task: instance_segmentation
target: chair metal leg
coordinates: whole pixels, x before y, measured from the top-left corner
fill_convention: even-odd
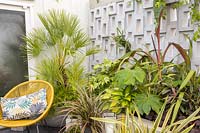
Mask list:
[[[28,125],[26,128],[28,133],[30,133],[30,129]]]
[[[39,133],[39,124],[37,122],[36,125],[37,133]]]

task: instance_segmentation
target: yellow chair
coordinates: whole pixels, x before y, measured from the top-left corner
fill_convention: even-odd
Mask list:
[[[46,88],[47,96],[47,107],[45,111],[40,115],[36,118],[35,119],[17,120],[3,120],[2,117],[2,111],[0,108],[0,126],[8,127],[12,128],[17,127],[21,127],[28,126],[32,125],[36,123],[45,117],[50,109],[53,102],[54,94],[54,90],[52,86],[52,85],[45,81],[41,80],[31,80],[22,83],[16,86],[7,93],[4,97],[7,98],[19,97],[25,95],[36,92],[42,88]],[[38,127],[37,128],[38,130]]]

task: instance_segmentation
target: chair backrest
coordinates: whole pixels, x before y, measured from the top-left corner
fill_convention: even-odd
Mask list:
[[[7,98],[11,98],[18,97],[33,93],[43,88],[45,88],[47,93],[47,106],[46,110],[49,110],[53,102],[54,94],[54,90],[51,84],[45,81],[41,80],[29,80],[31,81],[27,81],[20,84],[11,89],[4,97]],[[1,109],[0,111],[0,117],[1,115]]]

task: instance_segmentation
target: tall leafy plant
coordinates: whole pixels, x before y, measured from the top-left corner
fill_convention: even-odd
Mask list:
[[[176,43],[169,43],[166,49],[165,49],[163,54],[162,55],[161,49],[161,45],[162,45],[160,41],[160,31],[161,19],[165,19],[166,13],[167,4],[165,0],[154,0],[154,13],[156,25],[155,26],[155,32],[156,42],[153,37],[152,35],[152,38],[153,44],[155,52],[156,52],[156,56],[158,68],[159,79],[162,79],[162,76],[161,67],[163,64],[165,57],[166,54],[170,46],[174,46],[179,52],[180,54],[183,58],[188,67],[190,67],[190,59],[186,52],[181,46],[182,45],[180,45]],[[157,43],[157,48],[156,46]]]
[[[65,10],[51,10],[45,14],[38,14],[39,18],[42,24],[41,28],[34,29],[31,33],[24,37],[24,39],[27,43],[27,46],[22,48],[27,52],[29,59],[35,58],[37,60],[41,60],[34,69],[37,73],[37,78],[49,81],[54,87],[55,91],[55,96],[54,107],[59,106],[59,103],[63,100],[71,100],[75,98],[73,94],[76,88],[76,84],[73,83],[79,83],[79,86],[84,84],[85,82],[82,80],[84,75],[84,68],[82,67],[82,63],[86,57],[99,51],[94,48],[84,50],[86,46],[90,45],[90,40],[86,33],[81,29],[79,25],[79,21],[77,17],[73,15],[65,13]]]

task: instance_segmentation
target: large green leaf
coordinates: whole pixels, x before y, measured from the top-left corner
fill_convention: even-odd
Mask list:
[[[161,99],[156,95],[150,94],[146,94],[142,93],[140,94],[136,94],[135,98],[135,102],[141,112],[139,113],[143,114],[144,113],[148,115],[150,113],[151,109],[158,113],[160,109],[162,106]]]
[[[133,71],[133,74],[136,79],[141,83],[142,83],[145,78],[146,74],[145,73],[140,67],[136,67]]]
[[[115,79],[117,82],[117,84],[120,88],[124,88],[126,84],[127,85],[135,85],[136,80],[140,82],[141,84],[144,80],[146,75],[144,71],[140,67],[136,67],[136,68],[132,70],[127,68],[126,69],[120,70],[116,73],[115,78]]]

